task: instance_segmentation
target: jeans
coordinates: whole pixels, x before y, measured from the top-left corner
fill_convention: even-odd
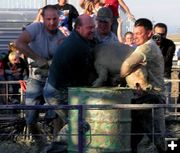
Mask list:
[[[62,88],[59,90],[55,89],[52,85],[47,82],[46,83],[44,89],[44,94],[45,102],[49,104],[50,105],[67,105],[68,103],[68,93],[67,89]],[[55,110],[55,111],[63,121],[65,123],[67,123],[67,112],[66,110],[58,109],[59,110]]]
[[[29,78],[27,81],[26,99],[25,104],[28,105],[43,105],[45,102],[43,96],[43,89],[45,84],[46,83],[35,79]],[[27,110],[26,113],[26,120],[27,124],[34,124],[38,121],[37,120],[39,114],[39,111],[37,110]]]

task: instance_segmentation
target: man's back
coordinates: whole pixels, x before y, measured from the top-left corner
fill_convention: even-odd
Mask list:
[[[88,75],[91,71],[91,68],[93,68],[93,59],[91,50],[89,45],[85,39],[82,39],[76,31],[73,31],[69,37],[65,40],[57,50],[54,57],[53,56],[53,61],[50,68],[48,79],[49,83],[57,89],[64,87],[73,86],[84,86],[88,85]]]

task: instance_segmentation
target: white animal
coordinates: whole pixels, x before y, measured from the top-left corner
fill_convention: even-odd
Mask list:
[[[94,52],[95,50],[95,68],[98,75],[98,77],[93,83],[93,87],[98,87],[103,86],[106,81],[110,78],[112,87],[113,86],[117,86],[116,85],[121,84],[120,74],[120,70],[121,66],[124,61],[134,50],[135,49],[129,46],[121,43],[110,43],[108,44],[100,44],[96,46]],[[133,88],[137,84],[135,83],[139,83],[143,85],[141,86],[145,86],[147,83],[146,79],[147,75],[145,68],[142,66],[136,70],[131,74],[126,77],[126,80],[129,86]],[[117,81],[119,81],[118,84],[117,83]]]

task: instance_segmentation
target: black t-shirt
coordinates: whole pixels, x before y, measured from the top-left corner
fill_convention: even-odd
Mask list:
[[[96,77],[95,75],[94,77],[95,71],[94,67],[93,50],[95,44],[84,39],[75,31],[73,30],[69,37],[67,37],[64,41],[58,48],[55,53],[53,57],[52,63],[49,70],[48,82],[55,88],[60,91],[60,88],[84,86],[90,86]]]
[[[168,39],[162,39],[162,42],[160,44],[160,48],[162,52],[164,59],[164,67],[165,65],[164,70],[164,77],[170,78],[171,76],[171,74],[172,62],[175,51],[175,46],[174,42]]]
[[[71,32],[73,28],[72,29],[72,25],[73,19],[75,19],[79,16],[78,12],[74,6],[69,4],[64,4],[66,5],[61,6],[58,4],[55,5],[55,6],[60,12],[59,11],[60,15],[59,17],[60,19],[59,26],[63,26],[67,27]]]

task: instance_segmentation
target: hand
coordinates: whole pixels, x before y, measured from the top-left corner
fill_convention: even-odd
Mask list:
[[[122,18],[120,17],[118,17],[117,20],[118,24],[122,24],[123,22]]]
[[[135,19],[134,14],[133,16],[130,12],[129,14],[127,14],[129,20],[135,21]]]

